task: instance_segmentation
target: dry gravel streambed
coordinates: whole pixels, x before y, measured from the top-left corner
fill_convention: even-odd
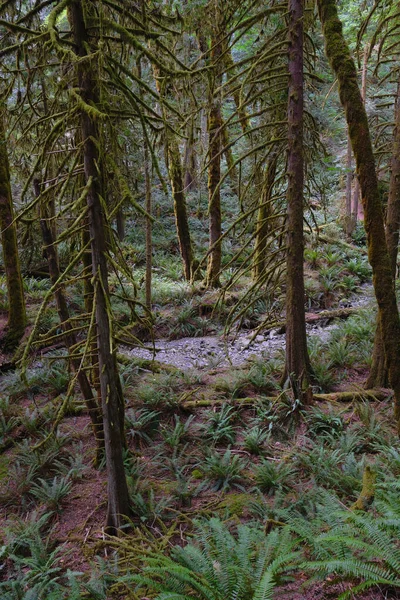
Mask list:
[[[183,338],[176,340],[155,340],[155,355],[151,349],[138,347],[128,351],[129,355],[147,359],[154,358],[160,362],[172,365],[183,370],[193,368],[206,370],[222,366],[239,366],[252,357],[269,359],[274,356],[278,350],[285,348],[285,334],[281,334],[276,330],[272,330],[255,336],[253,331],[240,332],[236,337],[212,336],[189,338]],[[363,308],[370,305],[373,309],[373,291],[371,285],[364,285],[359,294],[353,296],[346,306]],[[318,336],[322,342],[328,341],[331,333],[338,325],[334,322],[324,326],[324,321],[317,324],[307,325],[307,333],[311,336]]]

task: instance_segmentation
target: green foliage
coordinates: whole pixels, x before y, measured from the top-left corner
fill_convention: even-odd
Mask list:
[[[206,481],[201,484],[201,490],[205,485],[210,486],[212,491],[225,491],[233,487],[242,489],[243,477],[243,471],[246,465],[246,461],[238,455],[234,454],[229,448],[222,454],[215,450],[209,450],[203,461],[197,466],[204,474]]]
[[[344,267],[350,274],[355,275],[359,278],[361,282],[364,282],[371,277],[371,269],[366,260],[357,259],[353,259],[345,263]]]
[[[71,491],[72,483],[67,477],[56,477],[49,481],[39,478],[38,483],[34,483],[30,491],[37,501],[44,504],[48,510],[57,511],[61,509],[62,502],[69,493]]]
[[[332,408],[327,411],[320,410],[318,407],[313,407],[307,414],[306,419],[308,427],[308,431],[309,435],[315,438],[319,438],[320,436],[329,435],[336,438],[343,430],[344,426],[343,420],[340,416],[336,414]]]
[[[326,577],[334,573],[342,578],[362,581],[349,590],[341,594],[338,598],[343,600],[377,585],[386,586],[390,591],[400,587],[400,552],[398,546],[400,516],[399,487],[397,482],[392,481],[387,484],[379,486],[376,491],[376,498],[375,502],[377,515],[364,512],[337,512],[335,526],[320,534],[315,541],[315,545],[319,547],[325,555],[323,560],[306,562],[306,568]]]
[[[265,444],[268,440],[270,436],[270,432],[261,426],[255,425],[247,432],[244,438],[243,442],[243,446],[249,453],[254,455],[258,455],[262,454],[264,450]]]
[[[154,375],[137,388],[136,393],[138,399],[142,401],[144,407],[157,412],[157,411],[174,409],[178,408],[180,395],[182,384],[182,378],[180,374],[171,373],[165,374]]]
[[[131,492],[130,496],[132,516],[138,518],[143,523],[153,522],[159,519],[166,518],[171,515],[169,510],[173,503],[171,498],[164,492],[163,496],[157,499],[154,491],[152,488],[140,490],[140,489],[136,487]]]
[[[335,339],[330,342],[328,347],[327,354],[329,361],[329,367],[351,367],[354,361],[354,350],[352,345],[348,343],[345,339]]]
[[[0,447],[4,443],[4,439],[8,434],[12,432],[14,428],[18,425],[19,421],[17,417],[11,416],[7,416],[4,411],[0,409]]]
[[[170,557],[159,554],[147,558],[145,567],[140,575],[129,575],[124,578],[125,583],[131,582],[136,584],[137,593],[144,595],[150,594],[158,600],[169,598],[179,600],[183,600],[190,597],[199,600],[233,600],[237,598],[244,600],[272,600],[275,584],[280,582],[285,571],[292,568],[298,555],[294,550],[294,542],[289,532],[276,531],[266,536],[261,528],[242,525],[238,525],[236,534],[232,534],[227,526],[216,518],[196,523],[195,535],[196,543],[191,543],[182,548],[175,546]]]
[[[144,407],[140,409],[128,409],[125,413],[125,422],[128,436],[133,440],[135,444],[143,445],[144,444],[150,444],[158,430],[161,416],[160,412]]]
[[[165,426],[161,427],[161,434],[163,438],[165,444],[172,449],[176,449],[181,444],[187,441],[193,434],[193,428],[192,424],[194,420],[194,414],[188,417],[185,422],[182,422],[178,416],[174,415],[174,427]]]
[[[183,337],[197,337],[206,335],[208,333],[209,325],[206,319],[201,317],[196,314],[196,309],[192,300],[185,300],[174,316],[173,324],[170,326],[169,339],[179,339]]]
[[[321,356],[319,362],[314,362],[313,367],[313,377],[315,382],[319,388],[323,392],[329,392],[330,390],[336,382],[335,373],[330,369],[328,365]]]
[[[273,460],[263,460],[255,470],[255,479],[257,487],[264,493],[272,493],[277,490],[288,491],[293,483],[294,470],[292,465],[289,464],[282,461],[276,462]]]
[[[3,600],[33,600],[37,598],[44,598],[49,599],[64,598],[67,591],[61,583],[62,565],[69,553],[64,546],[59,546],[54,549],[51,543],[51,533],[46,533],[52,513],[50,512],[40,514],[34,511],[28,515],[26,519],[15,518],[7,521],[3,531],[5,544],[0,549],[0,559],[7,560],[10,570],[9,577],[0,583],[0,595]],[[74,599],[79,597],[73,597],[72,593],[65,597]]]
[[[227,404],[223,404],[219,411],[207,411],[206,422],[204,426],[206,438],[215,444],[226,443],[234,443],[236,436],[236,432],[233,423],[236,416],[234,407]]]
[[[302,468],[310,476],[317,486],[321,486],[335,491],[347,498],[355,498],[358,491],[361,487],[363,464],[363,460],[357,462],[353,455],[345,455],[339,447],[334,448],[321,445],[320,446],[317,439],[314,443],[310,441],[307,447],[297,454],[296,461],[298,467]]]
[[[320,251],[316,248],[306,248],[304,254],[305,260],[309,263],[310,267],[314,268],[314,269],[319,265],[321,257],[321,255]]]

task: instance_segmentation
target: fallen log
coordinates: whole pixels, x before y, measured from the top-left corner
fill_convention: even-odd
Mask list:
[[[320,402],[337,402],[348,403],[359,400],[380,401],[386,400],[392,396],[392,390],[383,388],[378,389],[346,391],[329,393],[317,393],[313,394],[313,399]],[[252,397],[236,398],[229,401],[225,397],[207,398],[202,397],[194,400],[188,400],[181,403],[180,407],[187,410],[204,407],[217,406],[227,403],[239,406],[254,406],[261,397]],[[277,401],[282,394],[275,396],[262,397],[262,399],[271,402]]]
[[[166,372],[167,373],[177,373],[181,371],[181,370],[173,365],[155,360],[149,359],[133,356],[129,356],[121,353],[117,353],[117,358],[118,362],[124,365],[130,365],[134,367],[156,373]]]
[[[359,252],[367,256],[367,252],[366,248],[352,244],[340,239],[335,239],[335,243],[351,250]],[[332,243],[332,239],[324,235],[319,235],[317,238],[323,242],[331,244]]]
[[[350,402],[357,400],[384,401],[391,397],[393,393],[391,389],[381,388],[375,388],[377,389],[365,390],[361,390],[359,389],[352,391],[335,392],[323,394],[313,394],[314,399],[319,401],[344,402],[342,403]]]
[[[340,308],[331,310],[324,310],[320,312],[316,313],[309,313],[305,315],[305,319],[307,324],[311,324],[316,323],[320,321],[330,321],[334,319],[345,319],[359,311],[361,307],[348,307],[344,308]],[[270,324],[265,328],[258,330],[256,335],[263,331],[269,331],[277,329],[279,333],[285,333],[286,329],[286,320],[281,320]]]

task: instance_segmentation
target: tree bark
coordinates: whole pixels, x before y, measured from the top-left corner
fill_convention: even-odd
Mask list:
[[[360,185],[358,177],[356,177],[354,191],[352,206],[351,226],[351,230],[353,231],[358,221],[359,205],[360,193]],[[364,105],[366,100],[367,80],[367,67],[368,61],[369,45],[367,44],[364,49],[363,60],[362,72],[361,85],[361,95]]]
[[[189,122],[188,129],[188,137],[185,142],[184,161],[184,167],[185,171],[184,178],[184,186],[185,192],[195,190],[198,184],[197,169],[196,152],[194,130],[194,117],[192,117]]]
[[[27,320],[23,287],[17,243],[16,227],[14,217],[10,177],[9,161],[7,151],[3,109],[0,113],[0,224],[1,238],[8,296],[8,320],[6,333],[1,343],[6,350],[11,350],[15,349],[24,333]]]
[[[233,154],[232,149],[229,145],[230,144],[229,133],[221,117],[221,144],[224,149],[224,154],[227,168],[229,172],[229,176],[230,186],[233,193],[235,195],[239,198],[239,189],[238,176]]]
[[[374,158],[367,117],[357,80],[357,72],[347,44],[342,33],[342,25],[338,16],[335,0],[318,0],[318,7],[324,35],[327,56],[338,79],[340,100],[344,108],[356,163],[364,211],[364,220],[367,236],[368,254],[373,273],[373,283],[378,306],[378,316],[381,324],[383,343],[388,366],[389,380],[394,392],[395,410],[395,417],[400,434],[400,323],[389,254],[386,243],[383,214],[379,191]]]
[[[152,301],[152,223],[151,219],[152,211],[152,199],[150,175],[149,150],[145,144],[144,153],[145,186],[146,207],[146,211],[149,216],[146,217],[146,236],[145,240],[146,254],[145,292],[145,303],[147,308],[151,311]]]
[[[101,201],[101,183],[98,170],[101,166],[99,131],[95,121],[85,110],[81,109],[80,115],[83,145],[84,170],[86,183],[92,181],[87,197],[92,259],[92,272],[95,285],[95,311],[99,358],[99,365],[103,418],[108,488],[108,506],[106,526],[108,533],[115,535],[130,513],[129,497],[123,461],[123,453],[124,401],[117,369],[116,350],[113,344],[111,328],[110,301],[108,283],[108,268],[106,255],[107,245],[106,220]],[[78,84],[81,97],[86,104],[96,106],[98,102],[97,87],[95,77],[97,70],[95,62],[90,59],[88,54],[89,38],[86,28],[82,1],[72,0],[68,8],[72,32],[77,53],[81,59],[77,63]]]
[[[180,152],[178,144],[174,134],[166,131],[166,140],[168,156],[168,169],[174,203],[174,211],[180,251],[183,262],[185,279],[190,282],[194,272],[194,268],[193,264],[194,260],[192,243],[188,219],[183,177]]]
[[[266,259],[267,240],[269,227],[268,217],[272,214],[271,203],[272,190],[274,185],[277,165],[277,157],[272,157],[268,162],[265,171],[264,180],[257,217],[255,240],[255,247],[253,263],[253,277],[256,281],[262,275],[265,269]]]
[[[347,134],[347,145],[346,168],[347,171],[346,176],[346,220],[345,224],[346,228],[346,234],[350,241],[353,230],[352,215],[352,175],[353,177],[352,168],[352,152],[350,136]]]
[[[398,246],[399,240],[400,216],[400,80],[397,87],[397,92],[395,104],[395,126],[393,136],[393,145],[391,161],[391,165],[387,211],[386,218],[386,240],[390,261],[393,280],[396,276]],[[370,373],[365,386],[378,386],[385,387],[388,383],[388,372],[383,345],[380,325],[378,319],[377,323],[374,344],[372,363]]]
[[[208,174],[209,224],[209,252],[206,277],[206,284],[207,288],[220,287],[220,274],[222,258],[222,244],[220,239],[222,234],[221,211],[220,190],[219,186],[221,174],[222,125],[221,88],[223,70],[221,62],[222,46],[220,23],[222,16],[219,9],[218,0],[214,1],[215,12],[211,40],[210,62],[213,68],[210,85],[210,106],[208,118],[209,151],[208,156],[209,161]]]
[[[312,395],[309,383],[311,370],[307,347],[305,316],[303,208],[304,167],[303,127],[304,115],[303,36],[303,0],[289,0],[288,12],[289,16],[288,52],[289,60],[288,119],[288,160],[287,173],[288,177],[287,200],[287,263],[286,286],[286,356],[285,375],[290,379],[294,394],[305,403],[311,403]]]
[[[124,212],[122,207],[120,207],[117,212],[116,217],[117,232],[119,241],[123,241],[125,237],[125,219]]]
[[[313,400],[324,402],[338,402],[349,403],[355,401],[363,401],[367,399],[371,402],[378,401],[385,401],[390,399],[391,393],[388,389],[371,389],[373,390],[355,391],[347,391],[322,394],[317,393],[313,395]],[[216,406],[226,403],[226,397],[206,398],[203,397],[195,400],[185,400],[180,404],[180,408],[188,411],[203,407]],[[249,406],[254,408],[255,402],[255,397],[236,398],[232,399],[231,403],[236,406]],[[264,399],[274,403],[280,396],[263,396]]]

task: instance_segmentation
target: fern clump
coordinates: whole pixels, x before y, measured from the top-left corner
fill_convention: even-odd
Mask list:
[[[312,536],[312,553],[318,560],[307,562],[301,566],[307,570],[316,572],[324,579],[333,574],[339,576],[343,580],[358,581],[358,583],[339,596],[338,600],[356,597],[355,594],[376,586],[384,586],[391,590],[400,589],[400,550],[398,542],[400,535],[400,505],[399,496],[400,486],[396,480],[376,487],[375,514],[361,511],[332,511],[324,526],[320,519],[321,534]],[[298,521],[293,528],[298,536],[306,542],[306,536],[302,532]],[[308,527],[303,528],[309,536],[310,527],[307,522]]]
[[[170,598],[176,600],[184,600],[191,598],[198,600],[272,600],[273,589],[283,578],[284,573],[292,569],[299,557],[296,547],[296,540],[289,530],[276,530],[266,536],[264,530],[259,526],[238,525],[236,532],[232,533],[227,525],[218,519],[213,518],[207,521],[195,523],[194,542],[188,544],[184,547],[174,546],[170,557],[161,554],[153,554],[146,559],[146,565],[140,574],[125,575],[124,583],[135,583],[137,596],[149,595],[158,600]]]

